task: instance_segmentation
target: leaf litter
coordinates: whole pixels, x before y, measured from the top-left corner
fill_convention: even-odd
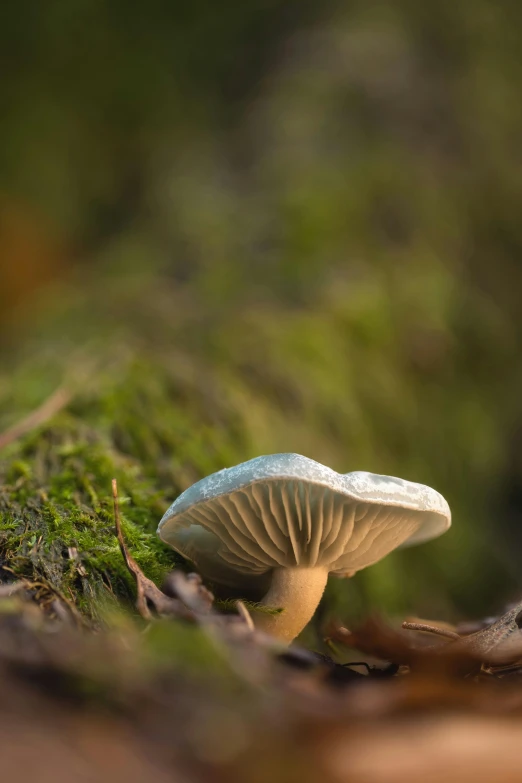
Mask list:
[[[125,564],[135,583],[138,622],[123,612],[96,629],[77,622],[66,600],[51,589],[3,571],[0,589],[0,681],[4,708],[0,714],[0,746],[6,779],[50,781],[145,781],[149,783],[207,781],[219,783],[312,783],[401,783],[405,781],[520,781],[518,744],[522,725],[522,633],[518,626],[522,602],[486,626],[451,629],[439,623],[408,621],[397,630],[375,616],[351,631],[338,623],[326,628],[332,657],[294,645],[287,647],[256,630],[248,606],[238,600],[234,612],[220,613],[214,598],[197,574],[170,573],[160,588],[146,576],[131,555],[122,532],[116,483],[113,487],[115,532]],[[356,652],[350,664],[339,663],[334,652],[340,648]]]

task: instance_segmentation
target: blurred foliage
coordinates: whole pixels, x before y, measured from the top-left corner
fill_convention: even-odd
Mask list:
[[[522,58],[518,41],[522,7],[513,0],[448,2],[308,2],[196,3],[183,9],[159,0],[148,5],[52,0],[43,5],[21,2],[0,10],[0,66],[10,76],[1,87],[5,118],[0,129],[0,283],[5,371],[0,378],[0,424],[6,426],[35,406],[76,366],[78,353],[96,361],[89,386],[66,416],[4,454],[2,480],[20,463],[28,466],[28,494],[48,485],[31,477],[40,448],[76,448],[79,460],[131,460],[135,474],[120,473],[125,492],[132,498],[132,475],[150,486],[134,500],[132,522],[151,532],[166,502],[198,476],[263,452],[296,450],[342,471],[365,468],[434,485],[450,500],[455,526],[441,541],[394,555],[349,583],[334,582],[327,593],[330,610],[355,613],[373,608],[448,616],[490,610],[520,590],[522,466],[519,447],[522,417],[520,164]],[[109,470],[89,467],[96,494],[107,495]],[[54,485],[68,465],[61,461],[53,474]]]

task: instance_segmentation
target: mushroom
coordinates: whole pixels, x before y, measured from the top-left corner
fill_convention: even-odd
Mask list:
[[[329,573],[343,577],[350,576],[380,560],[397,547],[420,543],[441,535],[451,524],[450,508],[444,498],[430,487],[397,478],[358,471],[340,474],[313,460],[297,454],[285,453],[258,457],[234,467],[221,470],[197,482],[180,495],[163,516],[158,528],[160,538],[195,564],[203,576],[219,584],[248,591],[253,589],[264,596],[261,602],[264,606],[284,609],[281,613],[256,613],[255,626],[284,641],[291,642],[312,618],[326,586]]]

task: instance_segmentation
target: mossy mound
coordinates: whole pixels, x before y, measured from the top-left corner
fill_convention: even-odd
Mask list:
[[[137,562],[149,577],[159,583],[176,561],[176,555],[158,540],[155,530],[168,501],[188,483],[207,472],[218,469],[233,451],[225,428],[210,428],[208,414],[197,423],[182,402],[175,400],[171,383],[163,370],[133,360],[120,363],[109,382],[95,384],[95,392],[77,389],[70,406],[3,450],[0,460],[0,553],[2,564],[18,576],[46,583],[90,617],[97,617],[100,601],[115,600],[128,602],[134,594],[132,582],[123,562],[114,531],[111,491],[111,478],[118,479],[125,536]]]
[[[475,403],[480,398],[492,406],[496,380],[486,394],[450,375],[456,358],[449,352],[444,367],[446,385],[428,379],[425,368],[407,364],[407,344],[397,339],[392,351],[388,343],[393,330],[392,305],[383,300],[380,315],[389,319],[389,328],[370,332],[360,330],[373,311],[375,301],[341,297],[329,280],[318,280],[315,301],[296,305],[251,299],[224,307],[209,301],[192,285],[181,287],[154,275],[122,284],[94,274],[63,288],[44,314],[32,313],[29,328],[21,325],[0,378],[0,431],[20,420],[63,384],[72,389],[71,400],[57,415],[0,451],[1,555],[5,566],[32,579],[44,580],[92,617],[102,596],[128,600],[133,593],[113,536],[110,496],[111,478],[118,479],[125,532],[132,553],[146,574],[158,583],[177,557],[157,540],[155,530],[164,510],[179,492],[204,475],[262,454],[289,451],[302,453],[342,472],[359,469],[399,476],[434,486],[446,496],[455,514],[455,529],[430,545],[397,552],[348,583],[332,579],[315,622],[324,621],[324,610],[347,619],[375,608],[393,614],[417,613],[451,619],[496,609],[515,587],[500,555],[492,560],[491,529],[487,525],[488,505],[495,494],[503,431]]]

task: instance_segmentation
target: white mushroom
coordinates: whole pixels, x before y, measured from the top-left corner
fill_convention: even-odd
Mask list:
[[[298,454],[276,454],[256,458],[206,477],[184,491],[165,513],[157,529],[161,539],[194,563],[204,576],[220,584],[243,589],[255,588],[266,591],[261,604],[285,610],[279,614],[257,613],[255,626],[287,642],[296,637],[312,617],[324,591],[329,573],[339,576],[350,576],[380,560],[395,548],[420,543],[441,535],[451,524],[450,508],[444,498],[430,487],[396,478],[357,471],[342,475],[321,464]]]

